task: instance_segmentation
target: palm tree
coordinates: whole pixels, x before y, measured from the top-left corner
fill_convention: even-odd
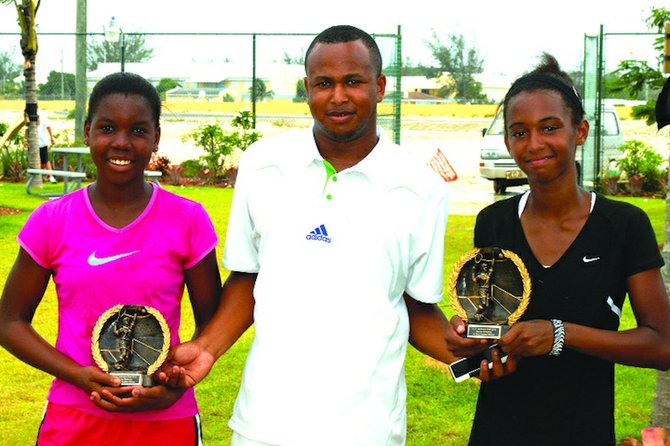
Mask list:
[[[261,79],[255,78],[255,97],[257,101],[262,102],[265,98],[274,98],[274,92],[271,90],[267,90],[267,86],[265,82]],[[249,91],[253,96],[254,92],[253,87],[249,87]]]
[[[35,26],[35,17],[40,4],[40,0],[0,0],[0,3],[7,4],[12,3],[15,5],[18,15],[18,23],[21,29],[21,48],[24,59],[23,69],[25,80],[25,90],[26,106],[25,110],[29,120],[28,125],[28,163],[31,168],[40,168],[38,132],[37,131],[37,88],[35,70],[36,55],[38,50],[37,37]],[[41,177],[39,174],[32,183],[37,186],[41,185]]]

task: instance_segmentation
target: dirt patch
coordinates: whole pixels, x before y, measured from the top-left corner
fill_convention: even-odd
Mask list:
[[[14,215],[19,213],[20,211],[17,209],[4,207],[0,207],[0,218],[1,216],[10,215]]]

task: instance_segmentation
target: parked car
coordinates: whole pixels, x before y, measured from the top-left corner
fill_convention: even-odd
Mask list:
[[[495,194],[504,194],[508,186],[509,187],[527,184],[527,179],[525,175],[519,168],[508,152],[504,142],[503,107],[500,105],[490,125],[482,130],[483,139],[480,148],[480,156],[479,169],[481,177],[492,180]],[[617,159],[622,155],[619,148],[624,142],[623,136],[619,119],[614,107],[606,104],[603,113],[603,141],[602,145],[603,159],[605,163]],[[581,172],[581,150],[578,150],[577,161],[578,172]],[[589,139],[593,134],[593,127],[590,128]]]

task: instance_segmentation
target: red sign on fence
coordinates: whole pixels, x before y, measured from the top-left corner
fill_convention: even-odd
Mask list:
[[[442,177],[445,182],[449,182],[454,181],[458,179],[458,175],[449,162],[445,154],[438,148],[436,152],[430,160],[429,159],[428,166],[432,169],[439,175]]]

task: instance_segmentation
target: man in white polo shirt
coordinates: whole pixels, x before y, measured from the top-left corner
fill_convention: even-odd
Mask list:
[[[448,206],[443,183],[432,171],[389,140],[376,124],[377,104],[383,100],[386,82],[379,49],[369,34],[350,26],[335,26],[319,34],[307,50],[305,83],[314,124],[312,129],[260,140],[247,149],[241,160],[230,215],[223,265],[232,271],[224,287],[221,305],[212,321],[195,341],[175,348],[172,358],[180,385],[193,385],[205,377],[214,361],[227,350],[252,323],[256,331],[230,424],[234,446],[261,445],[304,446],[403,446],[406,432],[404,361],[409,338],[419,349],[448,362],[451,358],[441,334],[449,325],[436,304],[442,297],[443,248]]]

